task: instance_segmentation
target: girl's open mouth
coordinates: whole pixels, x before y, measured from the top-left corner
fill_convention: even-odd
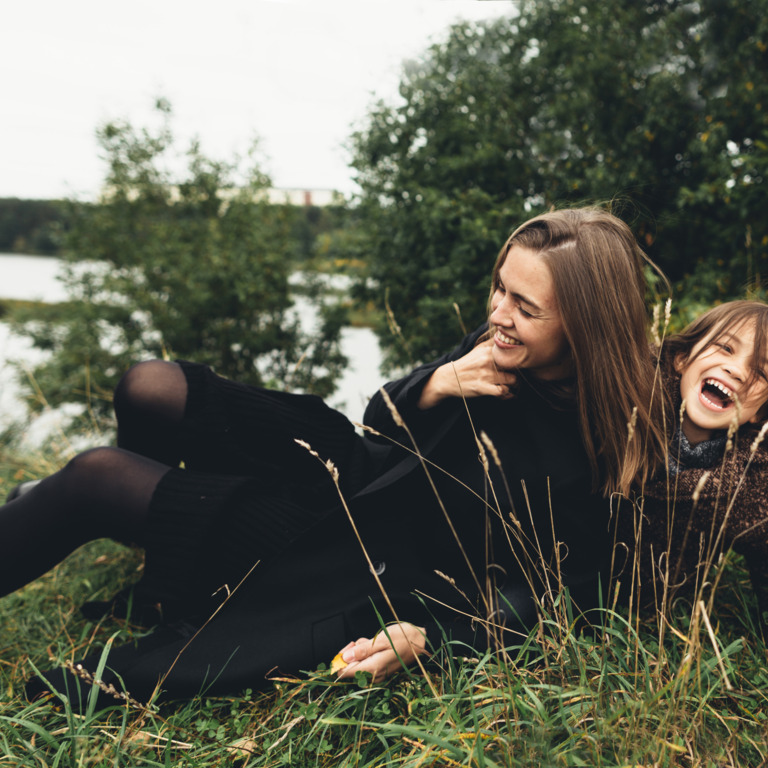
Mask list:
[[[718,410],[725,410],[733,404],[733,391],[720,382],[714,379],[706,379],[701,386],[700,394],[700,398],[708,407]]]

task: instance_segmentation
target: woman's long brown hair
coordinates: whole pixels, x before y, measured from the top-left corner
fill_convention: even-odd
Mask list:
[[[655,364],[649,348],[644,266],[651,263],[637,243],[629,227],[622,221],[603,209],[591,207],[553,211],[533,218],[515,230],[501,249],[493,274],[493,286],[511,246],[517,245],[538,253],[552,274],[555,296],[571,351],[576,382],[576,397],[583,440],[592,470],[594,486],[607,494],[614,492],[627,494],[633,486],[640,486],[663,463],[666,450],[662,397],[655,382]]]

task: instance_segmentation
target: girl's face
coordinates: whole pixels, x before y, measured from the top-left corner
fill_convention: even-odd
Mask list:
[[[549,269],[536,252],[513,244],[499,270],[491,302],[490,324],[495,327],[493,357],[496,365],[500,370],[525,369],[542,380],[563,378],[571,372],[570,350],[555,297],[553,281]]]
[[[686,403],[682,426],[686,438],[693,444],[709,439],[714,431],[727,429],[736,416],[739,425],[762,420],[765,416],[765,406],[768,399],[768,372],[753,369],[754,325],[744,324],[727,331],[716,339],[717,331],[697,344],[692,350],[687,362],[680,356],[675,362],[675,369],[682,374],[680,388]]]

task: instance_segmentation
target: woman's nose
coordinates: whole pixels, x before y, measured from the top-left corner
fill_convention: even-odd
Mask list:
[[[514,325],[513,320],[513,314],[511,310],[511,307],[505,297],[505,299],[495,306],[490,316],[490,321],[496,325],[510,327]]]

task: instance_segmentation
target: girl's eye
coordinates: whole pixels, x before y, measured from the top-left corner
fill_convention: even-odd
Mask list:
[[[523,316],[528,318],[532,318],[533,314],[529,312],[523,307],[520,305],[518,305],[518,309]]]
[[[721,342],[716,342],[715,345],[716,346],[720,348],[725,352],[729,354],[733,352],[732,348],[729,344]]]

